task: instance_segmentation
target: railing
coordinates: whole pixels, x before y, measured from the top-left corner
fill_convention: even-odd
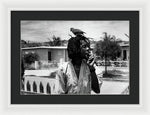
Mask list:
[[[47,76],[46,77],[42,76],[43,77],[37,76],[25,76],[24,82],[22,82],[22,88],[21,92],[25,94],[37,94],[46,95],[55,94],[55,89],[56,79],[52,78],[46,78]]]
[[[129,67],[129,61],[108,61],[110,62],[106,62],[107,67],[108,66],[117,67]],[[98,66],[105,66],[105,61],[97,61],[96,64]]]

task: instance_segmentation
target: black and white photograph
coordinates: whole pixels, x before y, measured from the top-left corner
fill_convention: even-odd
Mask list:
[[[130,72],[129,68],[130,56],[130,24],[129,20],[87,20],[24,20],[20,20],[20,30],[21,34],[20,43],[21,67],[20,86],[20,95],[130,95]]]
[[[11,57],[11,103],[24,104],[135,104],[139,103],[139,62],[138,64],[139,56],[139,11],[11,11],[11,52],[12,52]]]

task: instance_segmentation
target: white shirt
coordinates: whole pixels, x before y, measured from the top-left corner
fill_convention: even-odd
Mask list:
[[[67,64],[58,70],[56,76],[57,85],[56,86],[56,93],[59,94],[82,94],[80,95],[87,94],[91,94],[91,76],[89,68],[85,61],[83,59],[80,69],[79,77],[78,79],[72,63],[70,62],[72,61],[67,62]]]

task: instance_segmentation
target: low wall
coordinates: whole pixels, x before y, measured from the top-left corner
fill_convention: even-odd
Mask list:
[[[39,77],[41,76],[26,76],[24,80],[23,86],[23,90],[21,91],[26,92],[29,94],[31,93],[44,94],[56,94],[55,87],[56,87],[55,83],[56,85],[56,79],[52,78],[45,78],[48,76],[43,77],[45,76]]]

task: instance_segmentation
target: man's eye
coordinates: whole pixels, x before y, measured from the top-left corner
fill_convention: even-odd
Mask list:
[[[82,48],[86,48],[86,45],[83,45]]]

